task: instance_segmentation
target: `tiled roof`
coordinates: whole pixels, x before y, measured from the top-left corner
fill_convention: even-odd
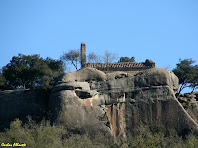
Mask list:
[[[123,62],[119,63],[87,63],[86,62],[85,67],[89,67],[101,69],[102,67],[102,69],[105,68],[150,68],[153,66],[148,66],[144,64],[146,63],[140,63],[126,62]]]

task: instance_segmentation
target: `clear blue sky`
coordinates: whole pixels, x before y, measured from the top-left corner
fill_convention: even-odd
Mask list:
[[[95,52],[99,54],[103,54],[105,50],[109,50],[110,52],[117,53],[119,57],[124,56],[135,57],[137,62],[144,62],[146,58],[156,62],[156,67],[167,67],[171,70],[175,67],[180,58],[192,58],[198,62],[198,0],[118,0],[43,0],[0,0],[0,68],[8,63],[12,57],[21,53],[26,55],[33,54],[40,54],[42,58],[50,57],[57,60],[63,52],[72,49],[79,49],[81,42],[86,42],[87,52]]]

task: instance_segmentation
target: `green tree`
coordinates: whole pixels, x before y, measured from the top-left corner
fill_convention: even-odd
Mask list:
[[[63,53],[63,54],[60,58],[62,61],[71,63],[75,68],[77,71],[78,69],[78,64],[79,64],[81,60],[80,57],[80,51],[79,50],[71,49],[73,50],[69,50],[68,52]]]
[[[135,62],[135,57],[130,57],[132,58],[126,57],[121,57],[118,62],[118,63],[123,62]]]
[[[4,78],[1,68],[0,70],[0,90],[4,90],[6,87],[6,81],[5,76]]]
[[[54,60],[48,57],[44,60],[40,62],[42,63],[41,67],[38,68],[40,69],[35,68],[36,70],[39,75],[39,77],[37,79],[37,86],[43,89],[51,89],[55,82],[57,77],[64,73],[63,62],[60,60]]]
[[[173,71],[175,74],[179,79],[180,89],[179,87],[178,93],[179,93],[185,88],[189,87],[193,88],[193,90],[197,87],[198,79],[197,77],[198,71],[197,65],[194,66],[195,61],[191,59],[185,59],[183,60],[179,59],[180,63],[179,62],[174,70],[173,68]]]
[[[191,79],[191,82],[190,87],[192,88],[192,92],[196,89],[198,88],[198,65],[195,65],[194,68],[193,77],[192,75],[193,79]]]
[[[38,88],[47,89],[51,88],[53,84],[53,80],[64,71],[63,68],[63,64],[61,61],[57,60],[58,61],[52,60],[50,57],[45,60],[38,55],[37,54],[33,55],[28,55],[28,56],[21,54],[17,55],[19,56],[14,56],[10,62],[4,67],[3,68],[3,75],[7,81],[8,86],[11,88],[16,88],[21,87],[25,89],[28,88],[34,89]]]

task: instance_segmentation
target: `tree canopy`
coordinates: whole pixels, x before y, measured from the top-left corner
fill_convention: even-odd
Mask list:
[[[1,68],[0,70],[0,90],[2,90],[6,88],[6,81],[5,76],[4,78]]]
[[[198,65],[195,65],[194,68],[192,75],[192,79],[190,80],[191,84],[190,82],[190,87],[192,88],[192,92],[196,89],[198,88]]]
[[[110,63],[114,62],[117,58],[117,54],[109,52],[107,49],[104,54],[105,55],[97,55],[96,53],[92,52],[88,54],[87,58],[89,63]]]
[[[184,88],[189,87],[193,89],[194,92],[194,90],[198,85],[198,65],[192,65],[196,62],[194,60],[190,59],[185,59],[183,60],[179,59],[180,63],[179,62],[174,70],[173,68],[173,71],[178,78],[179,78],[179,82],[180,86],[178,93],[180,93]]]
[[[90,53],[89,53],[87,57],[88,63],[101,63],[102,61],[101,60],[101,56],[96,54],[97,53],[92,52]]]
[[[80,53],[79,49],[75,50],[77,49],[71,49],[73,50],[69,50],[68,52],[63,53],[63,54],[60,58],[62,61],[71,63],[75,68],[77,71],[78,69],[78,64],[79,64],[81,60],[80,57]]]
[[[119,61],[118,62],[118,63],[123,62],[135,62],[135,57],[130,57],[132,58],[126,57],[120,57]]]
[[[59,60],[54,60],[50,58],[43,59],[38,55],[37,54],[33,55],[28,55],[28,56],[21,54],[17,55],[19,56],[14,56],[11,61],[7,65],[3,67],[3,76],[5,77],[7,85],[11,88],[17,88],[21,87],[25,89],[28,88],[35,89],[37,88],[48,89],[52,87],[54,79],[58,76],[64,72],[63,66],[63,62]]]
[[[97,53],[92,52],[87,55],[88,63],[111,63],[117,59],[117,55],[114,53],[112,53],[106,50],[104,54],[104,55],[101,56],[96,54]],[[80,64],[81,60],[81,55],[79,49],[75,50],[77,49],[72,49],[67,52],[63,53],[63,54],[60,58],[64,63],[68,63],[74,66],[77,71],[79,69],[78,66]]]
[[[111,63],[117,59],[117,54],[109,52],[107,49],[102,57],[103,59],[104,64],[105,63]]]

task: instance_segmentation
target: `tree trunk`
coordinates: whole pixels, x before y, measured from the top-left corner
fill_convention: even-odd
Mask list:
[[[193,89],[191,93],[193,93],[195,88],[194,86]]]

